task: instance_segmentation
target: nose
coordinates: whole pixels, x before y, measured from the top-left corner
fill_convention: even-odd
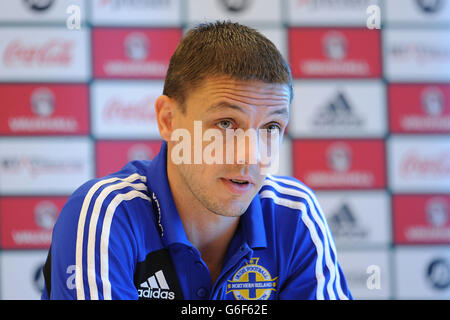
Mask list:
[[[259,167],[262,174],[273,172],[278,170],[279,156],[279,148],[280,138],[278,134],[269,133],[263,130],[248,129],[244,132],[241,128],[232,133],[227,134],[227,163],[230,163],[242,165],[255,165]]]
[[[238,129],[227,133],[226,140],[227,148],[227,163],[231,163],[228,160],[232,160],[232,164],[247,165],[255,165],[260,163],[260,159],[258,137],[255,129],[248,129],[245,131],[242,129]]]

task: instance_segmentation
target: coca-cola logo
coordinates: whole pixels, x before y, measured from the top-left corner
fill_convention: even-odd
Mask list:
[[[403,177],[418,176],[437,176],[439,177],[450,176],[450,150],[440,152],[436,154],[427,155],[421,154],[417,150],[412,150],[406,154],[403,160],[400,165],[400,173]]]
[[[74,44],[72,41],[60,39],[52,39],[40,44],[36,44],[24,43],[20,40],[15,40],[9,43],[6,48],[2,59],[5,66],[13,66],[17,65],[28,66],[66,66],[70,64],[73,59],[72,55]]]
[[[154,98],[149,96],[141,100],[134,102],[124,101],[119,98],[113,98],[107,102],[102,114],[105,121],[126,121],[145,122],[149,122],[154,121],[156,117],[153,106],[154,102]]]

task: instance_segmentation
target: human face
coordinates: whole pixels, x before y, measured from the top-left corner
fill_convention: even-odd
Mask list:
[[[194,137],[194,121],[200,121],[203,132],[211,128],[223,133],[223,153],[225,159],[227,150],[225,143],[226,129],[258,130],[265,129],[272,133],[276,131],[280,143],[288,122],[289,112],[290,93],[287,85],[279,84],[270,84],[257,81],[242,81],[225,78],[211,78],[204,81],[202,86],[192,91],[188,96],[185,102],[185,113],[176,112],[173,117],[173,130],[182,128],[188,130],[191,137]],[[192,163],[188,164],[184,163],[170,166],[170,170],[175,170],[173,177],[178,177],[176,192],[185,192],[189,193],[185,199],[191,199],[210,211],[218,215],[236,217],[244,213],[254,197],[260,189],[265,178],[260,161],[250,162],[251,152],[258,152],[258,148],[251,150],[249,143],[245,143],[245,162],[241,163],[224,161],[220,164]],[[177,142],[168,141],[168,157]],[[195,152],[193,140],[192,138],[191,155]],[[202,151],[209,143],[202,141]],[[231,180],[246,181],[243,185]],[[252,159],[260,159],[259,154]],[[239,154],[235,148],[235,157]]]

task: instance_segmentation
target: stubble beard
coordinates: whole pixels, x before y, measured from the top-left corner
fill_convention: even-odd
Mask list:
[[[208,193],[202,183],[196,183],[196,179],[197,180],[189,169],[185,168],[186,165],[179,165],[177,169],[180,176],[183,181],[184,186],[188,188],[190,193],[194,196],[199,203],[214,214],[226,217],[238,217],[245,213],[250,203],[246,204],[241,200],[237,202],[230,199],[230,201],[224,201],[217,199],[212,195],[214,191]]]

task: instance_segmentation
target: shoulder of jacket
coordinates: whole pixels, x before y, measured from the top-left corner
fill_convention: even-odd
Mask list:
[[[299,180],[295,178],[287,176],[280,176],[268,175],[263,183],[263,184],[259,193],[260,198],[268,198],[272,200],[276,206],[297,210],[308,210],[314,207],[318,207],[318,202],[314,192],[307,186]]]

